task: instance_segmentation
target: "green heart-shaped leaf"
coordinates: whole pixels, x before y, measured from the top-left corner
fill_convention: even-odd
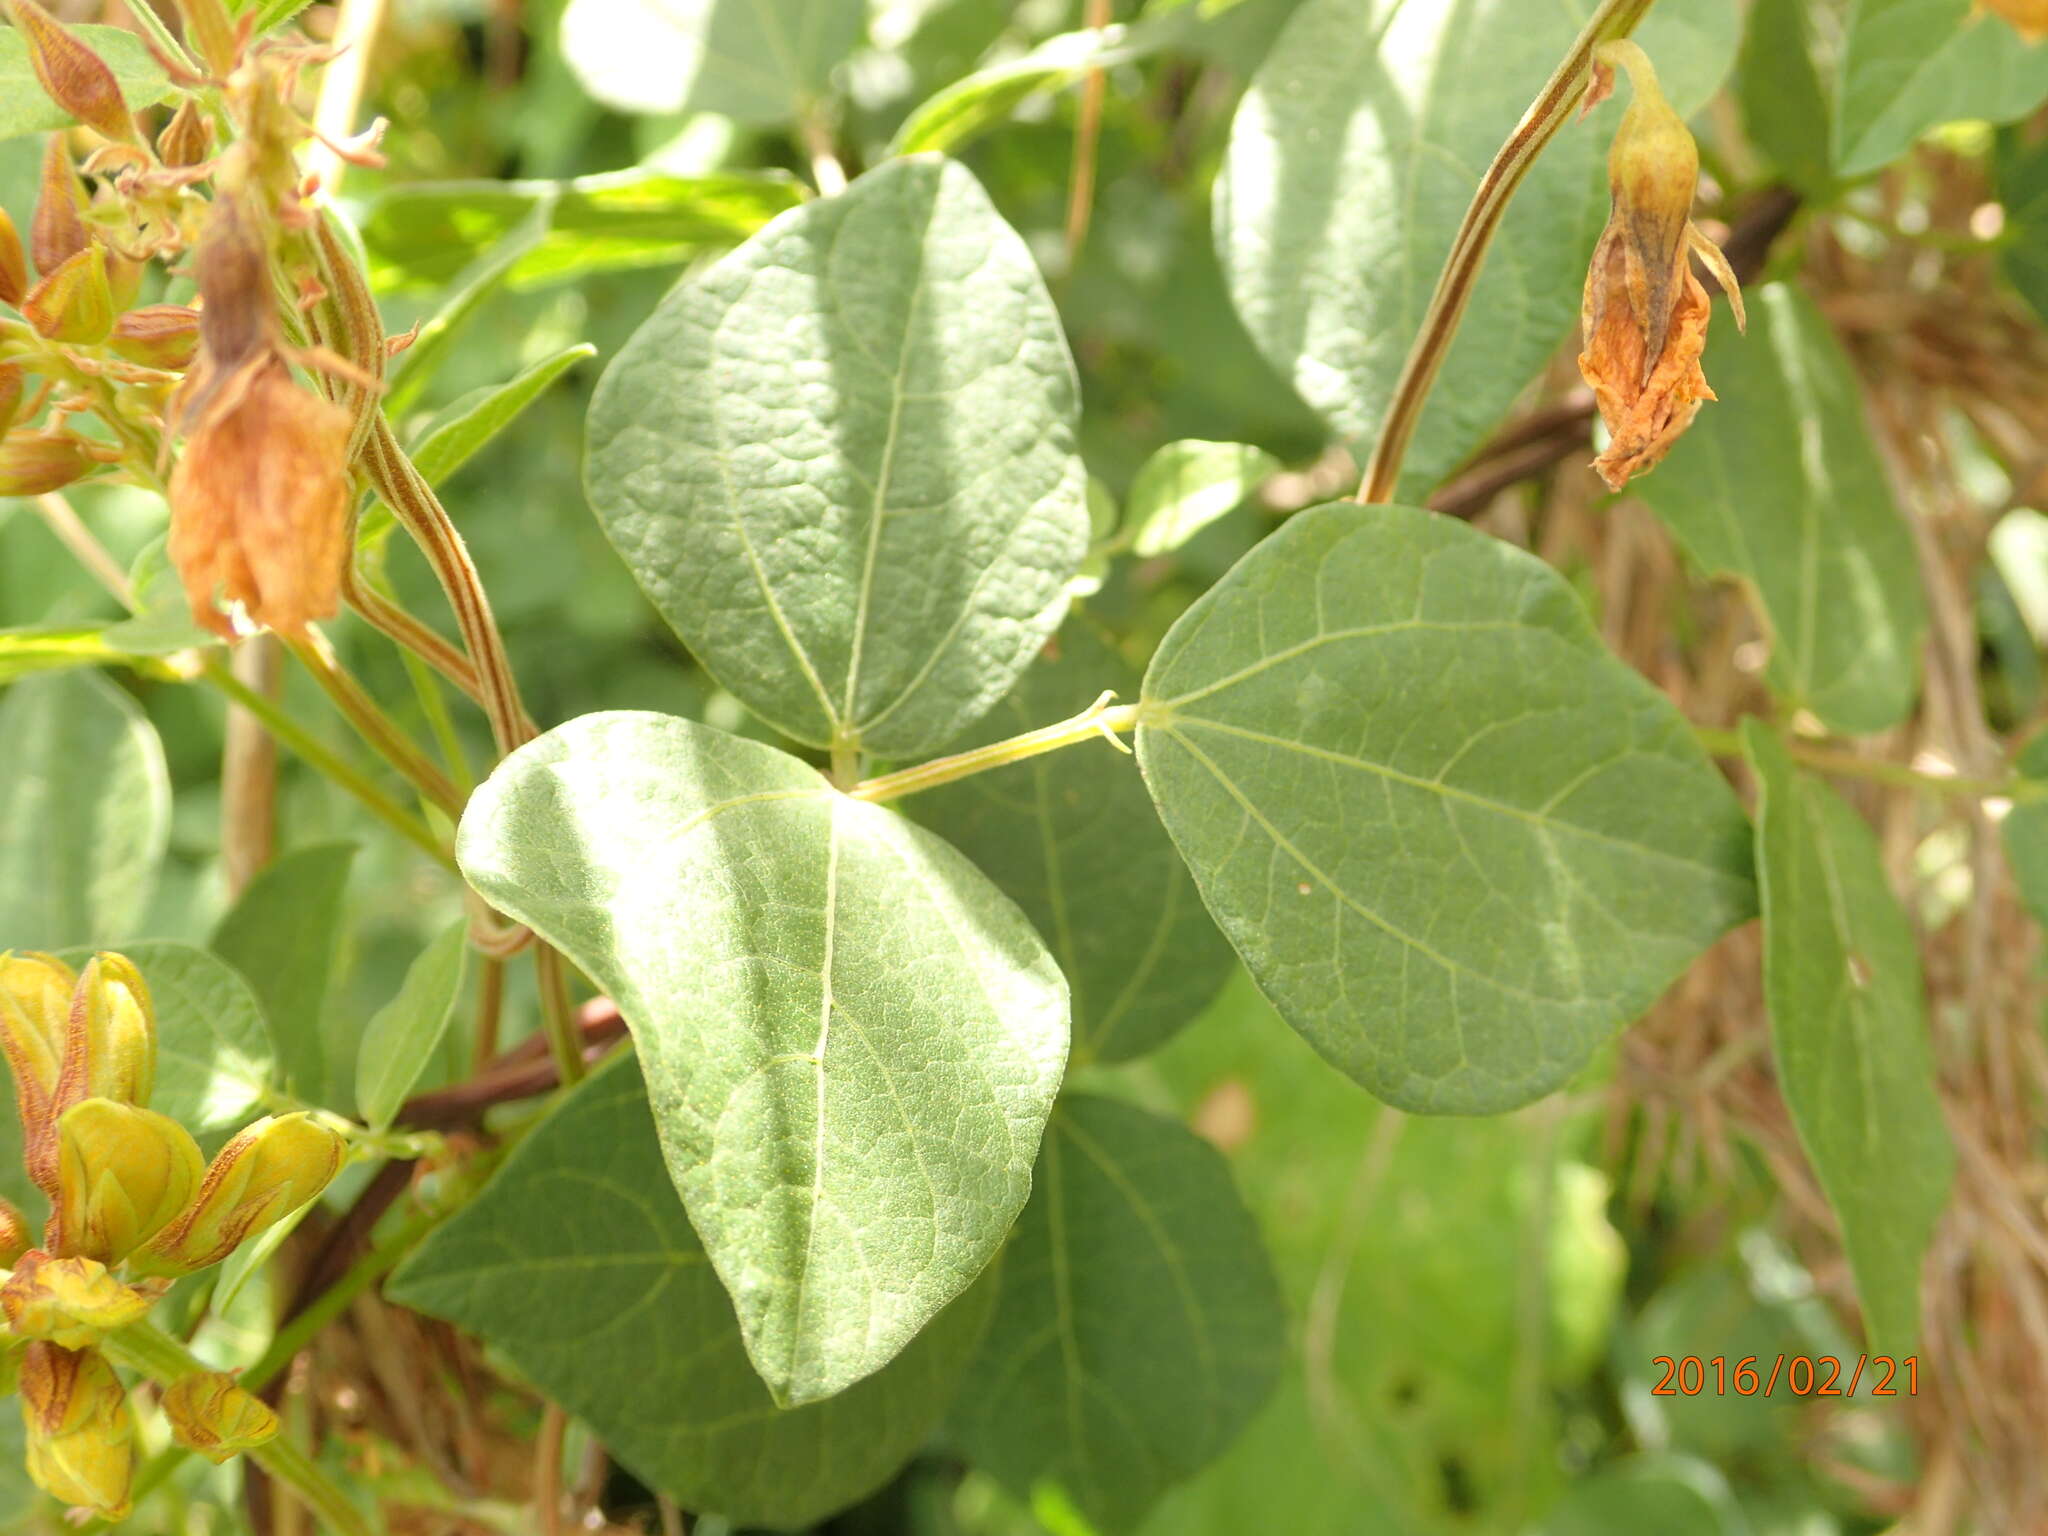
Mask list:
[[[586,488],[602,524],[649,597],[706,668],[758,715],[795,740],[906,757],[938,748],[1001,698],[1061,619],[1066,583],[1084,560],[1089,530],[1083,469],[1074,448],[1078,389],[1057,313],[1028,250],[965,168],[933,156],[891,161],[837,195],[785,213],[724,259],[676,287],[607,368],[590,406]]]
[[[1543,561],[1455,521],[1407,507],[1336,504],[1301,513],[1256,548],[1178,620],[1146,674],[1137,748],[1150,791],[1212,912],[1280,1013],[1334,1063],[1391,1104],[1423,1112],[1486,1113],[1525,1103],[1562,1084],[1619,1027],[1637,1017],[1716,935],[1755,912],[1747,821],[1670,701],[1604,649],[1573,589]]]
[[[842,796],[805,764],[770,747],[669,716],[614,712],[576,719],[513,753],[470,801],[457,842],[463,872],[487,899],[558,946],[612,996],[635,1032],[670,1173],[736,1309],[751,1359],[780,1403],[826,1398],[881,1367],[986,1266],[1028,1194],[1032,1164],[1067,1055],[1066,985],[1027,919],[954,849],[889,810]]]
[[[667,1182],[639,1071],[629,1057],[608,1066],[577,1090],[517,1148],[482,1194],[424,1242],[386,1286],[392,1299],[456,1323],[490,1341],[554,1400],[578,1415],[639,1478],[696,1511],[719,1514],[737,1524],[799,1529],[872,1491],[914,1452],[950,1400],[987,1321],[1000,1276],[991,1274],[938,1316],[891,1364],[829,1403],[778,1409],[749,1364],[729,1301]]]

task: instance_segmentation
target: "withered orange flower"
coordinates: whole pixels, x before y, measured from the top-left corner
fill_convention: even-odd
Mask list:
[[[1611,214],[1592,256],[1582,302],[1583,350],[1578,361],[1612,439],[1593,465],[1613,490],[1654,467],[1691,423],[1701,403],[1715,398],[1699,366],[1712,305],[1691,269],[1688,254],[1697,251],[1731,297],[1738,325],[1745,324],[1740,291],[1723,253],[1689,220],[1698,174],[1697,149],[1686,126],[1662,95],[1652,65],[1638,46],[1625,40],[1601,44],[1586,101],[1588,109],[1612,91],[1616,65],[1628,71],[1635,95],[1617,132],[1609,158]]]
[[[350,537],[348,451],[352,422],[348,411],[295,383],[274,315],[268,255],[256,218],[230,194],[218,200],[199,243],[194,269],[200,294],[200,347],[175,410],[188,441],[170,480],[171,528],[167,551],[182,580],[196,621],[227,639],[237,632],[217,602],[238,603],[250,621],[290,635],[338,611],[340,585]]]

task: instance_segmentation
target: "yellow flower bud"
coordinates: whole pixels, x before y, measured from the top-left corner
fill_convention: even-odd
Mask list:
[[[33,496],[57,490],[89,474],[96,462],[79,441],[68,435],[21,432],[0,439],[0,496]]]
[[[18,1088],[35,1087],[41,1102],[54,1094],[62,1063],[71,1002],[78,974],[57,957],[39,952],[0,953],[0,1044],[14,1073]]]
[[[129,1512],[135,1464],[134,1423],[126,1392],[111,1365],[94,1350],[73,1351],[39,1340],[23,1351],[19,1385],[27,1440],[27,1468],[32,1479],[47,1493],[73,1506],[89,1509],[108,1520],[120,1519]]]
[[[47,955],[0,956],[0,1042],[14,1071],[24,1136],[23,1160],[32,1179],[54,1202],[58,1197],[57,1121],[68,1108],[89,1097],[145,1106],[153,1087],[156,1055],[154,1015],[147,988],[132,962],[117,954],[101,953],[71,983],[68,1002],[59,1002],[70,969]],[[53,1078],[48,1069],[53,1056],[58,1066]]]
[[[219,1464],[272,1439],[280,1428],[276,1414],[256,1396],[238,1387],[231,1375],[204,1371],[180,1379],[164,1391],[161,1404],[176,1442]]]
[[[160,304],[129,310],[116,321],[108,343],[122,357],[144,365],[174,371],[185,369],[197,350],[199,335],[199,311],[176,304]]]
[[[12,1268],[33,1245],[33,1237],[26,1216],[10,1202],[0,1198],[0,1267]]]
[[[66,1110],[59,1120],[59,1191],[56,1201],[56,1252],[115,1264],[153,1237],[191,1203],[203,1177],[204,1161],[196,1142],[180,1124],[165,1115],[102,1098],[88,1098]]]
[[[102,951],[88,963],[76,987],[58,1093],[61,1111],[86,1098],[97,1097],[145,1107],[153,1090],[156,1061],[155,1017],[148,988],[134,964],[122,955]]]
[[[24,1135],[24,1158],[33,1179],[47,1195],[54,1188],[54,1130],[56,1093],[63,1060],[76,975],[64,962],[43,953],[0,954],[0,1051],[5,1054],[15,1079],[17,1104]],[[6,486],[7,444],[0,444],[0,487]],[[47,1180],[39,1170],[39,1154],[48,1172]]]
[[[28,286],[28,277],[23,247],[16,226],[4,210],[0,210],[0,302],[10,306],[18,305]]]
[[[32,0],[7,0],[7,12],[28,41],[31,65],[45,92],[79,121],[113,140],[135,140],[135,122],[121,95],[113,71],[92,49]]]
[[[136,1321],[147,1313],[155,1298],[117,1281],[102,1263],[83,1258],[54,1258],[33,1249],[19,1260],[8,1281],[0,1287],[0,1307],[14,1333],[25,1338],[43,1340],[74,1350],[93,1345],[107,1333]]]
[[[57,341],[76,344],[94,344],[106,339],[114,324],[115,307],[105,248],[95,241],[60,264],[33,287],[21,302],[20,311],[41,336]]]
[[[13,424],[25,386],[25,377],[23,368],[17,365],[0,363],[0,435],[4,435]]]
[[[208,1166],[197,1200],[150,1243],[130,1256],[131,1270],[142,1275],[175,1276],[205,1268],[226,1258],[240,1243],[316,1197],[340,1170],[347,1148],[342,1136],[302,1112],[259,1120],[229,1141]]]

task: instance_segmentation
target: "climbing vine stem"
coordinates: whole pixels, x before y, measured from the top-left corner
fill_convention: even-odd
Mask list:
[[[1485,261],[1487,251],[1511,199],[1537,158],[1569,117],[1588,87],[1594,50],[1603,42],[1627,36],[1646,14],[1654,0],[1603,0],[1564,58],[1487,168],[1459,227],[1419,331],[1395,387],[1355,500],[1362,503],[1387,502],[1394,497],[1406,451]]]

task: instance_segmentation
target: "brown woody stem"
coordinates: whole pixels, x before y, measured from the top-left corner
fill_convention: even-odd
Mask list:
[[[1408,446],[1481,271],[1488,248],[1513,195],[1541,152],[1569,117],[1587,87],[1593,50],[1604,42],[1628,35],[1654,0],[1603,0],[1565,57],[1495,157],[1482,178],[1458,230],[1421,327],[1393,393],[1385,419],[1355,499],[1361,503],[1388,502],[1394,495]]]
[[[342,591],[344,600],[369,624],[442,675],[480,707],[484,700],[476,670],[462,651],[375,588],[353,561],[344,568]]]

